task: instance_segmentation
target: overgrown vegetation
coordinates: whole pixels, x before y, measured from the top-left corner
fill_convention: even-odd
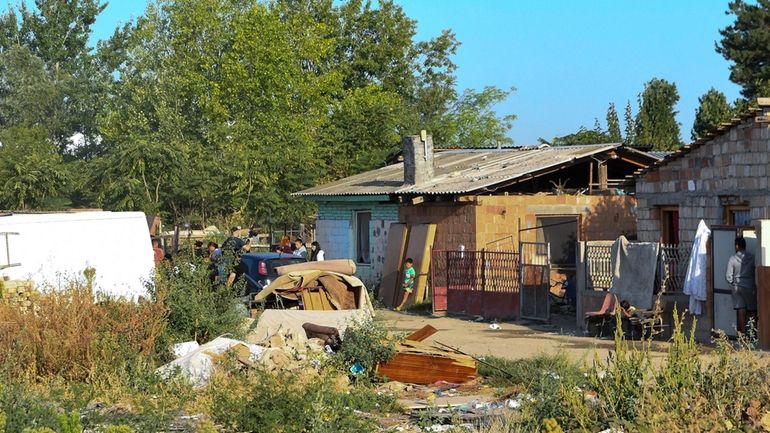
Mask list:
[[[716,340],[716,349],[711,357],[703,357],[695,343],[694,333],[685,334],[677,320],[667,356],[659,363],[652,363],[648,345],[638,349],[630,348],[620,332],[615,335],[615,349],[606,360],[596,359],[592,365],[579,368],[562,357],[541,357],[530,360],[506,361],[493,358],[486,360],[511,373],[507,375],[487,366],[480,369],[493,377],[493,383],[500,385],[507,381],[518,385],[521,409],[487,427],[484,433],[563,431],[595,432],[606,430],[645,432],[726,431],[757,432],[770,430],[770,378],[764,357],[751,349],[751,342],[744,339],[737,349],[723,336]],[[553,376],[558,375],[558,380],[539,379]]]
[[[0,433],[81,433],[87,431],[122,433],[166,430],[183,415],[196,415],[196,421],[187,431],[219,433],[254,431],[311,432],[355,432],[375,430],[378,415],[398,412],[394,395],[375,392],[375,365],[393,355],[397,338],[389,336],[383,322],[367,321],[349,327],[342,350],[325,361],[292,371],[268,372],[258,367],[248,367],[226,356],[206,387],[196,389],[180,378],[162,381],[154,370],[167,359],[167,345],[196,337],[202,341],[239,330],[242,321],[234,311],[232,294],[211,292],[205,269],[200,263],[177,263],[159,270],[150,298],[139,303],[95,298],[86,282],[74,282],[56,293],[39,294],[30,308],[22,309],[17,305],[0,301]],[[703,357],[692,333],[686,335],[677,320],[666,357],[653,363],[647,344],[633,349],[618,330],[610,356],[581,366],[562,355],[511,361],[487,356],[478,371],[501,398],[516,402],[506,416],[485,427],[487,432],[595,432],[613,428],[625,431],[730,431],[770,431],[770,375],[765,357],[755,351],[751,336],[741,339],[738,348],[722,336],[709,356]],[[366,374],[351,374],[350,367],[359,362]],[[181,320],[188,316],[198,316],[198,321]]]
[[[14,303],[0,302],[0,433],[81,433],[85,430],[116,433],[165,431],[184,414],[195,415],[200,422],[187,430],[209,433],[255,431],[314,432],[356,432],[373,430],[375,417],[361,417],[361,412],[396,411],[394,397],[376,394],[370,380],[362,380],[349,387],[350,366],[357,362],[366,366],[368,379],[374,379],[374,365],[393,355],[394,345],[382,323],[367,321],[349,327],[350,344],[327,362],[293,372],[270,373],[254,367],[244,370],[243,365],[228,358],[205,389],[195,389],[181,377],[163,381],[154,370],[167,361],[171,344],[194,339],[204,343],[222,334],[239,335],[244,319],[232,290],[212,290],[205,262],[179,260],[172,265],[159,267],[149,298],[140,302],[100,299],[92,293],[88,280],[72,282],[55,292],[37,294],[32,305],[24,310]]]

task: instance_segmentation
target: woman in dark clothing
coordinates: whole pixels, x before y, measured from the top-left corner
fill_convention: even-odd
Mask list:
[[[324,261],[324,252],[321,247],[319,243],[315,241],[311,243],[311,252],[310,261]]]

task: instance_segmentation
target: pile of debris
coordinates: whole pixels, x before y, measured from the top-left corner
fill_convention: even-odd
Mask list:
[[[438,331],[429,324],[421,329],[406,337],[404,341],[397,346],[397,354],[390,360],[378,366],[378,374],[396,381],[415,384],[433,384],[441,381],[460,384],[473,380],[477,374],[477,364],[474,358],[440,343],[425,343],[424,341]]]
[[[287,308],[318,311],[361,310],[369,311],[373,315],[374,310],[363,282],[353,275],[356,269],[355,264],[348,260],[332,260],[323,262],[313,262],[284,266],[276,269],[280,276],[261,291],[253,297],[255,303],[263,302],[270,298],[275,298],[275,304]]]
[[[9,305],[18,307],[22,311],[26,311],[32,308],[36,297],[38,293],[34,286],[33,282],[28,280],[12,280],[0,279],[0,302]]]

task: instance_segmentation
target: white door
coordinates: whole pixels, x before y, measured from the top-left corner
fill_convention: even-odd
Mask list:
[[[732,303],[731,289],[725,278],[728,260],[735,252],[734,242],[736,235],[741,234],[746,239],[747,251],[754,253],[757,247],[757,238],[754,230],[734,227],[721,227],[712,229],[712,255],[713,259],[712,268],[713,272],[714,306],[714,329],[723,331],[729,336],[736,336],[737,316]]]

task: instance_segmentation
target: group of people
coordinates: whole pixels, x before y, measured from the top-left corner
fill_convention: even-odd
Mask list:
[[[325,261],[325,254],[321,246],[317,241],[312,241],[310,249],[310,254],[309,254],[304,242],[301,238],[296,238],[293,244],[288,236],[283,236],[281,240],[280,244],[276,245],[274,249],[275,252],[285,254],[291,254],[309,261]]]

